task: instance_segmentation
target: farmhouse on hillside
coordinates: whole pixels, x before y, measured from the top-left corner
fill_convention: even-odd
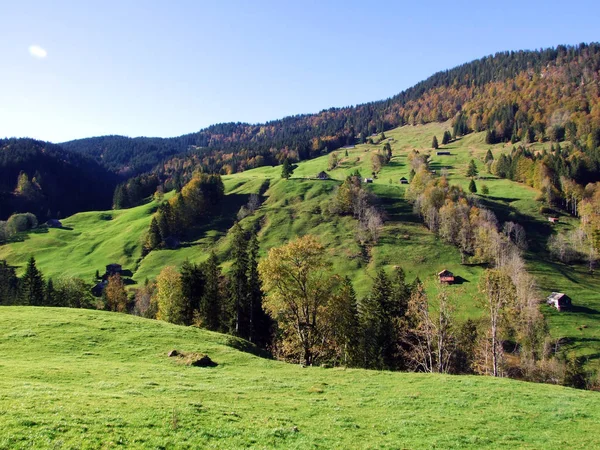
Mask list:
[[[439,281],[442,283],[452,284],[455,280],[454,274],[445,268],[444,270],[438,273]]]
[[[437,150],[436,155],[440,156],[445,155],[449,155],[451,154],[450,151],[442,150],[444,151],[438,151]]]
[[[62,228],[62,223],[57,219],[49,219],[46,223],[47,227],[52,228]]]
[[[568,309],[572,306],[572,302],[569,296],[563,293],[556,292],[552,292],[550,296],[548,296],[547,301],[547,305],[554,307],[559,311],[563,310]]]
[[[371,178],[365,178],[364,181],[366,183],[373,183],[373,179]]]
[[[317,179],[322,180],[326,180],[330,179],[329,175],[324,171],[321,171],[316,177]]]
[[[108,276],[116,274],[120,274],[122,271],[122,267],[120,264],[112,263],[113,264],[108,264],[106,267],[106,273]]]
[[[548,217],[548,221],[552,223],[558,223],[559,221],[559,219],[555,217]]]
[[[402,177],[401,179],[400,177],[400,184],[409,184],[409,182],[407,178],[406,177]]]

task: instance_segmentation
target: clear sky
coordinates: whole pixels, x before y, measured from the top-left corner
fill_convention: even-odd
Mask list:
[[[27,136],[55,142],[107,134],[135,136],[174,136],[195,131],[214,123],[236,121],[257,123],[290,115],[387,98],[440,71],[501,50],[529,49],[600,40],[600,1],[503,1],[499,2],[435,1],[280,1],[173,0],[169,1],[87,0],[0,0],[0,137]]]

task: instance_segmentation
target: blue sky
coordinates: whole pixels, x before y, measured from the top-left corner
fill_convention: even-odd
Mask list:
[[[481,2],[481,7],[469,2],[333,1],[163,1],[20,1],[0,0],[0,137],[25,136],[56,142],[106,134],[173,136],[193,132],[214,123],[234,121],[261,122],[293,114],[314,112],[333,106],[343,106],[387,98],[438,71],[502,50],[530,49],[600,40],[600,2]]]

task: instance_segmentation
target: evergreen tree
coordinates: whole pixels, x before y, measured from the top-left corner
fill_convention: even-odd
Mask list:
[[[406,276],[404,271],[401,267],[397,267],[394,272],[394,275],[392,279],[391,309],[394,317],[403,317],[406,313],[410,296],[410,288],[406,283]]]
[[[361,347],[363,363],[366,368],[394,368],[394,357],[396,341],[392,312],[390,302],[392,295],[392,285],[384,270],[380,269],[375,279],[370,295],[361,302],[360,313],[361,326],[363,333]]]
[[[192,324],[195,316],[199,317],[199,313],[201,301],[204,294],[204,286],[205,284],[204,275],[200,266],[191,263],[186,259],[182,265],[180,272],[181,276],[182,292],[185,302],[185,309],[184,313],[185,317],[185,324]]]
[[[470,181],[468,188],[469,192],[473,193],[477,193],[477,188],[474,180],[473,177]]]
[[[249,304],[250,318],[249,331],[250,341],[265,348],[270,342],[270,337],[271,319],[266,313],[263,308],[263,296],[262,285],[258,270],[258,256],[259,246],[256,234],[253,232],[248,245],[248,271],[247,275],[248,285]]]
[[[0,305],[4,305],[16,303],[18,299],[18,280],[15,269],[14,267],[8,265],[6,261],[2,260],[0,263]]]
[[[213,251],[206,262],[202,266],[205,282],[204,289],[204,293],[201,299],[199,311],[199,316],[203,325],[210,330],[217,331],[222,330],[222,311],[221,272],[217,256]]]
[[[346,276],[341,285],[338,295],[333,296],[328,307],[328,312],[330,316],[331,336],[332,343],[336,354],[335,357],[343,364],[347,366],[355,366],[361,364],[360,357],[359,336],[357,332],[360,328],[356,295],[350,279]]]
[[[169,202],[164,202],[159,208],[156,215],[157,217],[157,223],[160,233],[161,241],[163,241],[171,235],[171,224],[173,220],[172,208]]]
[[[24,305],[37,306],[43,305],[44,301],[44,288],[43,277],[40,271],[37,269],[35,260],[33,256],[31,256],[28,262],[25,273],[21,280],[21,300]]]
[[[478,170],[475,162],[472,158],[469,163],[469,164],[466,175],[468,177],[473,177],[477,176],[478,172]]]
[[[53,282],[51,278],[49,278],[47,284],[46,283],[45,296],[44,305],[47,306],[57,306],[56,291],[55,291]]]
[[[248,269],[248,258],[246,233],[237,222],[232,229],[233,238],[232,243],[232,256],[233,262],[230,277],[230,299],[233,307],[234,323],[232,330],[238,336],[245,338],[249,337],[250,314],[248,302],[249,302],[248,281],[247,277]]]
[[[486,155],[484,161],[486,164],[494,160],[493,153],[492,155],[491,149],[488,149],[486,153]]]
[[[160,230],[156,217],[153,217],[150,226],[146,242],[146,247],[148,251],[155,249],[159,247],[162,241]]]
[[[433,136],[432,144],[432,148],[434,149],[438,149],[439,147],[438,141],[436,136]]]
[[[285,179],[289,179],[293,173],[295,168],[295,165],[291,164],[288,158],[286,158],[282,166],[282,170],[281,177]]]
[[[487,185],[485,184],[483,184],[481,188],[481,193],[484,195],[489,195],[489,189]]]
[[[442,145],[445,145],[449,143],[451,139],[451,134],[449,131],[445,131],[443,135],[442,141]]]

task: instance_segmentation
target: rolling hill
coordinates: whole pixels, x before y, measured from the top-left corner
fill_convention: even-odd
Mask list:
[[[0,247],[0,259],[6,259],[12,264],[23,267],[30,255],[34,255],[46,277],[77,276],[90,281],[96,270],[102,270],[106,264],[116,262],[132,272],[133,280],[140,284],[146,279],[152,279],[167,265],[180,266],[187,259],[193,262],[204,261],[213,247],[227,270],[229,264],[230,238],[228,231],[236,219],[236,214],[252,193],[263,192],[263,203],[257,212],[241,221],[244,227],[258,226],[262,256],[270,248],[307,233],[318,235],[326,246],[337,274],[350,276],[359,296],[367,295],[377,268],[390,270],[397,265],[405,268],[409,281],[418,275],[430,292],[436,291],[435,274],[447,267],[464,281],[452,287],[461,317],[477,317],[481,312],[475,305],[482,266],[461,264],[458,250],[436,238],[413,213],[411,205],[404,199],[405,186],[398,183],[401,176],[408,176],[407,154],[415,148],[429,154],[432,135],[440,136],[450,127],[450,123],[436,123],[420,126],[405,126],[386,132],[386,138],[393,150],[393,158],[369,187],[380,198],[388,218],[378,245],[364,249],[355,240],[356,221],[349,217],[331,216],[327,211],[333,190],[349,174],[358,169],[366,176],[371,172],[371,154],[379,151],[381,144],[362,144],[339,152],[340,162],[337,168],[328,172],[331,180],[314,180],[316,174],[328,168],[327,156],[300,163],[290,180],[281,180],[281,167],[263,167],[223,177],[227,195],[224,217],[203,225],[196,238],[176,250],[156,250],[141,259],[142,239],[157,205],[153,202],[126,210],[79,213],[62,221],[67,229],[51,229],[46,233],[33,233],[23,237],[22,241]],[[501,221],[513,220],[523,224],[527,231],[530,244],[527,259],[530,271],[536,276],[542,295],[557,290],[569,292],[577,307],[567,315],[543,306],[553,337],[562,338],[580,354],[598,361],[598,314],[600,303],[596,294],[600,286],[598,275],[589,275],[583,266],[569,266],[554,262],[546,251],[545,242],[555,229],[567,229],[575,225],[575,219],[565,217],[553,228],[539,210],[536,190],[519,183],[494,177],[483,170],[477,184],[489,186],[490,195],[478,197],[483,205],[495,211]],[[449,182],[466,187],[469,179],[465,175],[468,162],[473,158],[481,168],[488,148],[496,155],[510,151],[511,146],[503,144],[485,145],[485,132],[469,134],[443,147],[450,155],[432,157],[432,168],[448,167]],[[534,144],[534,148],[542,148],[544,144]]]
[[[57,308],[3,307],[0,317],[0,418],[0,449],[43,448],[237,448],[302,448],[313,447],[338,448],[592,448],[599,447],[600,395],[593,392],[486,377],[429,375],[345,369],[305,368],[262,358],[237,350],[244,343],[225,335],[115,313]],[[188,366],[166,354],[173,349],[207,355],[219,365],[209,368]]]

